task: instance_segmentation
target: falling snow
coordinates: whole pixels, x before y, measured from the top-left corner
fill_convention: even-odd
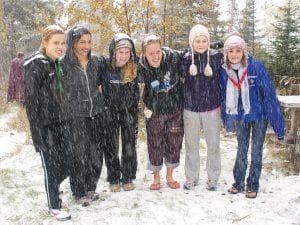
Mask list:
[[[158,191],[150,191],[149,186],[152,180],[152,174],[146,170],[147,164],[146,144],[143,137],[138,139],[138,168],[135,191],[111,193],[105,180],[106,176],[106,170],[105,165],[96,190],[101,194],[101,198],[88,207],[83,207],[75,203],[70,190],[68,178],[60,185],[63,192],[63,205],[71,212],[72,220],[64,222],[58,222],[48,214],[40,156],[35,151],[32,145],[25,144],[27,134],[14,131],[8,131],[6,126],[11,114],[0,115],[0,196],[0,225],[7,225],[15,224],[30,225],[38,224],[51,225],[58,224],[71,225],[87,224],[92,225],[96,224],[141,225],[166,224],[164,225],[183,224],[193,225],[200,224],[237,224],[242,225],[251,224],[262,225],[287,224],[300,225],[300,176],[296,175],[284,176],[275,165],[270,171],[265,168],[266,163],[279,160],[271,158],[270,152],[277,149],[276,145],[268,145],[264,152],[264,167],[262,173],[260,191],[256,199],[247,199],[243,194],[231,195],[226,192],[232,182],[232,169],[235,156],[236,142],[234,136],[222,136],[221,141],[222,169],[218,190],[214,192],[207,191],[205,187],[206,177],[205,164],[206,154],[204,141],[200,143],[201,166],[200,173],[200,184],[195,190],[187,191],[183,189],[173,190],[167,187],[164,177],[165,169],[161,172],[163,187]],[[182,185],[184,181],[184,157],[185,153],[183,148],[181,155],[181,164],[175,171],[174,176]],[[140,130],[141,137],[144,132]]]

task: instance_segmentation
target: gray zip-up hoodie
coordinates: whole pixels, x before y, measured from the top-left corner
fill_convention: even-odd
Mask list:
[[[81,68],[77,59],[74,52],[74,45],[80,36],[84,34],[90,34],[87,28],[80,26],[76,26],[67,33],[67,48],[65,56],[62,58],[61,63],[62,69],[64,74],[63,79],[64,77],[65,92],[67,99],[71,106],[70,116],[77,117],[92,117],[96,115],[105,110],[104,97],[100,91],[99,87],[101,84],[99,69],[99,61],[98,57],[90,52],[88,55],[89,61],[85,70]]]

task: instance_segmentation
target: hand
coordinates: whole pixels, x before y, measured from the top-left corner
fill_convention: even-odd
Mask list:
[[[150,110],[146,107],[145,106],[144,111],[145,118],[149,119],[152,115],[152,111]]]
[[[280,136],[282,137],[277,137],[279,141],[283,141],[284,140],[284,136]]]
[[[210,48],[217,49],[223,48],[224,47],[224,43],[221,41],[217,41],[215,42],[211,42],[210,44]]]
[[[287,143],[285,139],[283,138],[285,137],[278,137],[277,144],[282,145],[286,145]]]

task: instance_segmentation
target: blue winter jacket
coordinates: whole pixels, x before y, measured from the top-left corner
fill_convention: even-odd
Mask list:
[[[225,69],[225,65],[222,66],[220,77],[221,100],[222,116],[223,122],[226,130],[231,132],[233,127],[232,125],[234,120],[242,121],[247,123],[250,122],[256,122],[266,120],[270,122],[273,128],[279,139],[283,139],[285,132],[284,117],[283,117],[278,99],[273,85],[272,80],[266,68],[263,63],[250,56],[249,56],[248,60],[247,75],[249,87],[250,105],[251,109],[249,114],[245,114],[242,106],[241,97],[239,98],[238,109],[238,115],[233,116],[226,114],[226,88],[228,77]]]

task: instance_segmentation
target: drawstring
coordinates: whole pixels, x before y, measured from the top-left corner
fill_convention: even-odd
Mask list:
[[[63,91],[63,87],[62,72],[60,64],[60,62],[57,58],[54,62],[55,68],[56,83],[56,87],[59,92],[62,93]]]

